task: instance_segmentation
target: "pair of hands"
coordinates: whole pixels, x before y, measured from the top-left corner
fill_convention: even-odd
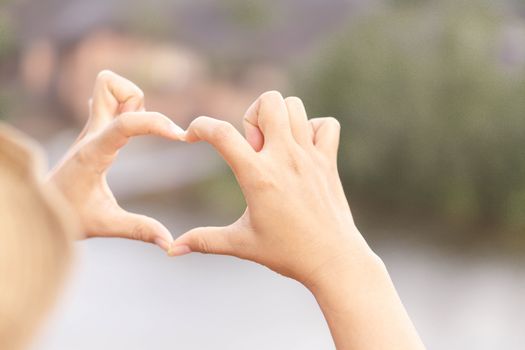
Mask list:
[[[337,171],[337,153],[339,141],[339,123],[333,118],[308,119],[301,100],[294,97],[284,98],[277,92],[265,92],[248,108],[243,121],[245,132],[243,137],[230,123],[207,117],[199,117],[184,131],[162,114],[145,111],[143,93],[131,82],[106,70],[98,76],[93,94],[90,117],[82,133],[60,163],[51,173],[49,181],[59,189],[78,215],[82,230],[87,237],[122,237],[154,243],[173,256],[196,252],[231,255],[262,264],[279,273],[295,279],[311,290],[318,302],[330,328],[337,349],[425,349],[404,308],[381,260],[372,252],[355,226]],[[141,135],[154,135],[173,140],[189,142],[207,141],[218,151],[233,170],[247,202],[245,213],[235,222],[226,227],[199,227],[185,233],[175,240],[164,226],[152,218],[127,212],[119,206],[106,182],[106,172],[129,138]]]
[[[265,92],[248,108],[243,121],[245,132],[245,138],[228,122],[206,117],[199,117],[184,131],[160,113],[145,111],[143,92],[131,82],[109,71],[102,71],[97,78],[90,106],[90,117],[83,131],[63,159],[50,174],[50,180],[62,193],[78,215],[82,230],[87,237],[120,237],[155,243],[173,256],[194,252],[232,255],[260,263],[280,273],[307,284],[322,270],[343,258],[367,256],[371,253],[355,226],[337,171],[337,155],[340,125],[334,118],[308,119],[303,103],[296,97],[283,98],[278,92]],[[125,211],[119,206],[106,181],[106,173],[120,150],[132,136],[154,135],[173,140],[191,142],[208,141],[222,156],[233,170],[247,202],[246,212],[234,223],[225,227],[202,227],[191,230],[174,241],[168,230],[155,219]]]

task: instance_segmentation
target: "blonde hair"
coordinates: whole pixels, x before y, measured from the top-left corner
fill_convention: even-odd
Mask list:
[[[9,126],[0,123],[0,350],[18,350],[26,347],[42,318],[55,299],[66,271],[71,254],[72,237],[77,229],[66,213],[69,209],[53,189],[43,183],[43,164],[38,147],[26,137]]]

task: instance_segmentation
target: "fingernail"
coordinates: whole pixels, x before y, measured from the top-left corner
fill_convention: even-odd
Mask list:
[[[173,257],[185,255],[191,253],[191,250],[189,246],[185,245],[176,245],[178,246],[171,245],[169,249],[168,250],[168,255]]]
[[[166,251],[169,251],[170,247],[170,243],[164,239],[162,238],[155,238],[154,241],[155,244],[161,248]]]

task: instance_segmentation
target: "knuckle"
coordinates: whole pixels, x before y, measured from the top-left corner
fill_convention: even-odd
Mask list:
[[[292,144],[284,150],[281,156],[281,162],[282,166],[279,170],[283,170],[292,175],[297,176],[306,173],[311,162],[311,159],[308,153],[299,146]]]
[[[251,185],[254,191],[259,192],[268,192],[276,190],[278,187],[276,179],[271,175],[272,172],[267,169],[263,169],[260,167],[254,167],[252,173]]]
[[[92,145],[93,144],[89,143],[82,147],[78,149],[78,150],[75,154],[75,158],[76,162],[84,166],[92,163],[93,156],[92,155]]]
[[[293,154],[289,154],[287,160],[287,164],[292,173],[296,175],[299,175],[304,174],[307,166],[306,161],[307,161],[305,155],[300,153],[301,152],[294,152]]]
[[[200,116],[196,118],[190,123],[190,124],[188,128],[191,129],[203,127],[207,122],[209,119],[209,118],[204,116]]]
[[[207,239],[203,237],[199,236],[198,235],[195,239],[195,243],[198,251],[204,254],[210,254],[211,252],[210,245]]]
[[[245,233],[244,231],[240,234],[233,234],[228,236],[227,240],[229,248],[229,253],[234,255],[240,258],[249,259],[252,251],[253,251],[252,247],[252,243]]]
[[[147,227],[143,224],[145,223],[138,223],[133,226],[133,227],[130,233],[130,238],[134,240],[145,241],[149,241],[147,233],[148,232]]]
[[[218,140],[224,140],[230,137],[234,129],[233,125],[225,121],[220,121],[213,129],[213,137]]]
[[[268,177],[257,177],[253,182],[253,189],[259,192],[267,192],[275,190],[277,186],[276,182],[272,179]]]

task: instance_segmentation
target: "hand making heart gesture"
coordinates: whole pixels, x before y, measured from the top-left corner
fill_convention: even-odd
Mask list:
[[[127,212],[119,206],[106,181],[106,174],[121,148],[126,144],[131,137],[142,135],[154,135],[173,140],[181,140],[184,131],[160,113],[144,111],[144,93],[133,83],[109,71],[103,71],[98,75],[90,105],[90,115],[86,125],[74,144],[50,174],[49,181],[58,188],[77,214],[82,230],[86,237],[120,237],[154,243],[166,251],[173,239],[168,230],[158,221],[146,216]]]
[[[230,255],[260,263],[277,272],[295,279],[311,290],[323,311],[338,349],[425,349],[398,296],[381,259],[372,251],[355,225],[337,170],[337,154],[339,142],[339,123],[333,118],[308,119],[302,100],[295,97],[283,98],[279,92],[269,92],[262,95],[250,106],[244,118],[245,138],[228,122],[202,116],[193,121],[185,133],[163,114],[144,111],[143,93],[134,84],[106,70],[97,79],[91,105],[91,114],[84,131],[50,176],[50,181],[61,191],[76,213],[86,236],[123,237],[155,243],[175,257],[192,252]],[[152,218],[127,212],[118,205],[106,181],[106,172],[130,137],[147,134],[188,142],[206,141],[213,145],[231,167],[245,196],[247,207],[243,215],[233,224],[223,227],[202,227],[191,230],[175,240],[164,226]]]
[[[186,142],[206,141],[213,145],[229,164],[236,176],[247,203],[247,209],[240,219],[227,227],[203,227],[192,230],[177,239],[172,246],[171,255],[179,255],[193,251],[198,252],[232,255],[257,262],[269,267],[275,271],[307,284],[323,265],[335,263],[342,256],[352,255],[356,260],[367,260],[373,255],[355,226],[337,171],[337,153],[339,141],[339,123],[333,118],[320,118],[308,120],[302,101],[295,97],[283,98],[280,93],[273,91],[261,95],[247,111],[244,120],[246,139],[228,122],[206,117],[199,117],[187,128]]]

